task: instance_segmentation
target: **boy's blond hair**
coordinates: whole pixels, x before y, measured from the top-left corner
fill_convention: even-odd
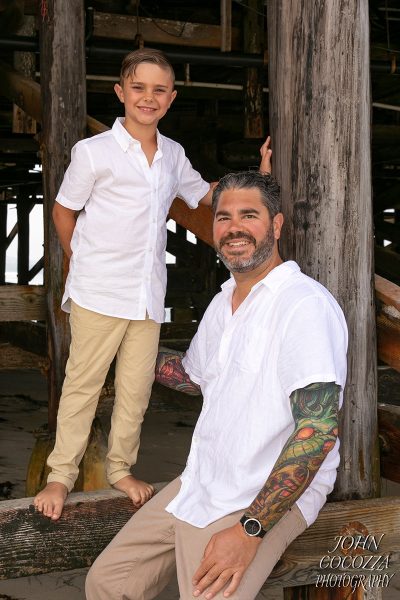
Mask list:
[[[175,81],[175,74],[172,65],[165,55],[161,51],[150,48],[143,48],[131,52],[124,57],[121,67],[120,76],[120,83],[122,84],[124,79],[135,74],[136,69],[139,64],[145,63],[154,64],[165,70],[169,71],[171,75],[173,86]]]

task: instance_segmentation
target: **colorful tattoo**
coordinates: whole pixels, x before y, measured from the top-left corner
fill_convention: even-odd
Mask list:
[[[256,517],[261,523],[265,531],[270,530],[296,501],[310,484],[326,456],[333,447],[337,438],[338,428],[338,400],[341,387],[332,382],[330,383],[316,383],[295,391],[290,396],[291,408],[295,424],[295,429],[283,448],[266,482],[245,514]]]
[[[156,381],[168,387],[190,395],[201,395],[200,386],[191,381],[184,369],[182,363],[182,359],[184,355],[182,352],[169,350],[170,351],[163,350],[158,353],[156,364]]]

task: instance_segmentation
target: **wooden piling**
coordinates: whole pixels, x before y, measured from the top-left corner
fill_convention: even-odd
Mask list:
[[[376,347],[373,284],[373,241],[370,156],[370,96],[368,3],[361,0],[333,0],[329,3],[292,0],[285,2],[271,0],[268,5],[268,31],[270,120],[274,150],[274,173],[281,184],[284,214],[286,221],[282,242],[283,257],[296,259],[303,270],[326,286],[338,300],[344,311],[349,330],[348,375],[340,426],[341,450],[341,463],[333,496],[335,500],[371,498],[379,494],[379,460],[377,438],[377,400]],[[337,587],[335,599],[341,597]]]
[[[43,131],[41,146],[43,169],[44,215],[45,229],[45,281],[46,291],[49,355],[51,363],[49,382],[49,429],[54,430],[56,426],[56,418],[70,340],[67,316],[60,307],[68,263],[57,238],[51,215],[54,202],[66,168],[69,163],[71,148],[77,141],[85,136],[86,118],[84,3],[80,0],[70,0],[67,7],[63,0],[49,0],[47,4],[48,8],[48,16],[42,19],[40,28],[42,121]]]

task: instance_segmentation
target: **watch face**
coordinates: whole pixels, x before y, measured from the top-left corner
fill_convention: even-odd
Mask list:
[[[262,529],[261,524],[257,519],[253,518],[249,518],[245,521],[244,526],[246,533],[250,536],[256,536],[260,533],[261,529]]]

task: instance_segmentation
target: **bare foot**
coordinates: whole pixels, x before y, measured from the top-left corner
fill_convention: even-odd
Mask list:
[[[123,492],[131,499],[135,507],[139,508],[145,504],[154,494],[154,488],[152,485],[137,479],[130,475],[129,475],[122,478],[113,485],[114,488]]]
[[[65,500],[68,494],[68,490],[66,486],[59,482],[49,482],[43,490],[38,493],[34,499],[34,505],[37,510],[53,520],[57,520],[60,518],[63,508]]]

